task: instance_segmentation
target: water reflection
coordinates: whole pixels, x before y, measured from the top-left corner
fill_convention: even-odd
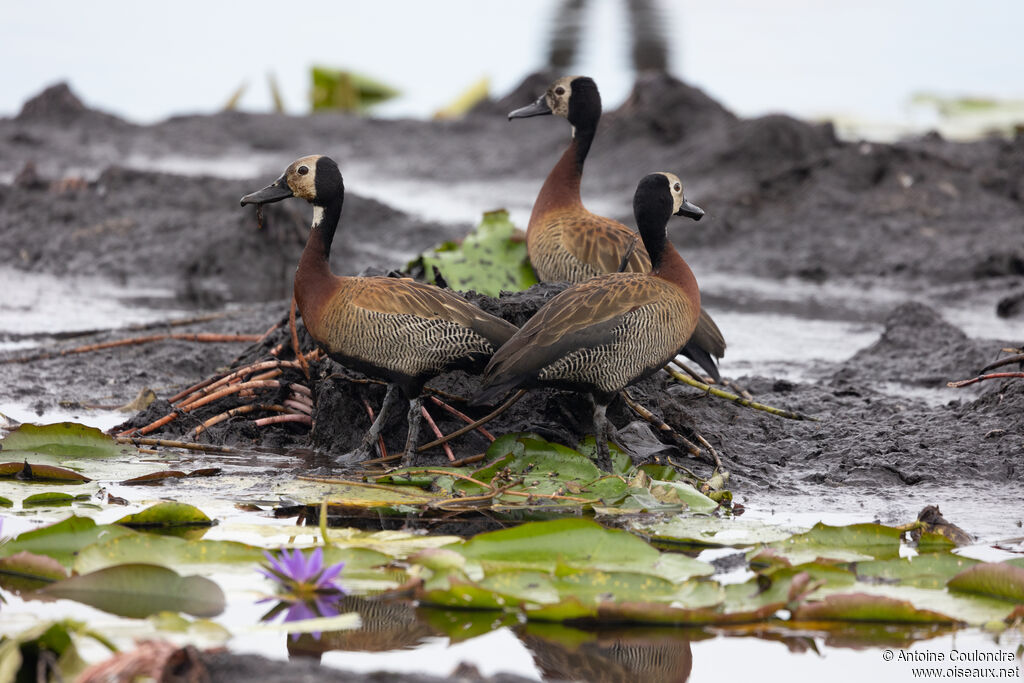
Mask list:
[[[323,633],[319,639],[307,634],[287,641],[289,655],[320,659],[325,652],[336,651],[379,653],[383,658],[400,651],[436,648],[440,638],[446,639],[452,653],[460,643],[470,643],[502,628],[515,636],[528,654],[543,680],[582,680],[601,683],[645,681],[652,683],[688,681],[694,666],[694,643],[726,638],[749,638],[783,644],[789,653],[809,655],[815,660],[827,656],[828,649],[875,650],[881,648],[908,649],[914,644],[951,634],[956,629],[939,625],[853,624],[806,623],[802,624],[761,623],[731,626],[727,628],[666,627],[590,628],[553,623],[521,622],[516,615],[502,612],[445,610],[417,607],[410,603],[346,596],[333,605],[339,612],[359,612],[363,625],[359,630]],[[452,668],[459,662],[453,654]]]

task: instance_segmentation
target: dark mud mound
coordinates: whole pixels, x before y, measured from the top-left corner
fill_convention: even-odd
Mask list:
[[[894,382],[923,387],[942,388],[950,381],[975,375],[999,350],[989,342],[969,339],[961,330],[945,321],[937,311],[923,304],[907,303],[893,310],[885,321],[885,329],[879,340],[870,346],[857,352],[833,378],[836,383],[859,383],[864,384]]]
[[[73,93],[67,83],[62,82],[47,88],[38,95],[26,101],[15,120],[20,123],[37,124],[47,124],[59,126],[105,127],[121,129],[131,127],[129,123],[118,117],[89,108]]]
[[[309,231],[309,209],[304,203],[290,202],[265,208],[264,230],[258,230],[253,208],[238,208],[239,197],[267,184],[271,178],[240,181],[201,176],[186,176],[116,167],[106,169],[95,182],[72,184],[31,183],[0,187],[0,231],[6,236],[0,245],[0,259],[23,268],[62,275],[99,275],[122,281],[146,279],[173,283],[187,303],[212,306],[228,300],[240,301],[267,300],[290,295],[292,275]],[[348,193],[333,260],[337,272],[357,272],[369,266],[391,267],[406,253],[416,253],[455,234],[464,234],[469,226],[447,226],[415,219],[373,200]],[[391,250],[380,245],[382,233],[403,235]]]
[[[650,138],[662,145],[674,145],[695,134],[707,135],[728,127],[737,120],[735,115],[699,89],[689,85],[663,72],[646,72],[639,75],[630,94],[621,107],[608,115],[610,127],[608,132],[619,142],[634,138]]]

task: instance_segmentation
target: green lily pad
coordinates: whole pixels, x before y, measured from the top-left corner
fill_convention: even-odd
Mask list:
[[[691,577],[713,574],[711,565],[682,555],[660,552],[642,540],[625,531],[605,529],[591,520],[570,518],[553,521],[528,523],[513,528],[481,534],[462,545],[453,545],[449,548],[478,563],[486,570],[517,569],[531,569],[553,573],[561,566],[572,568],[611,572],[632,572],[679,582]]]
[[[957,619],[935,611],[917,608],[910,602],[885,596],[862,593],[831,595],[822,600],[801,605],[793,614],[794,621],[857,621],[898,623],[955,623]]]
[[[0,546],[0,557],[10,556],[22,551],[49,556],[68,568],[73,564],[75,556],[82,548],[97,542],[136,533],[128,529],[112,525],[98,525],[90,518],[73,516],[60,522],[44,527],[25,532]]]
[[[177,502],[161,502],[137,513],[125,516],[115,522],[116,524],[139,530],[153,531],[171,529],[183,527],[207,527],[216,524],[207,515],[197,508],[191,505]]]
[[[51,597],[73,600],[116,615],[132,618],[143,618],[165,611],[177,611],[200,617],[212,617],[221,613],[225,606],[225,595],[216,583],[200,576],[182,576],[168,568],[150,564],[124,564],[69,578],[43,588],[39,592]]]
[[[950,579],[947,585],[950,590],[987,596],[1018,603],[1024,603],[1024,569],[1005,563],[980,563],[966,569]]]
[[[503,291],[518,291],[526,289],[538,282],[527,257],[525,237],[511,222],[507,210],[486,212],[480,224],[459,243],[449,241],[421,255],[407,266],[407,270],[421,269],[426,280],[434,283],[434,267],[439,271],[449,287],[458,291],[473,291],[496,297]]]
[[[6,436],[0,443],[5,455],[22,458],[34,455],[54,456],[61,459],[100,458],[113,458],[137,453],[135,448],[117,443],[114,439],[95,428],[72,422],[62,422],[47,425],[23,424]]]
[[[877,559],[892,559],[898,557],[902,532],[898,529],[877,524],[856,524],[845,526],[834,526],[818,523],[810,530],[781,541],[774,542],[768,545],[795,564],[813,561],[817,559],[830,559],[844,561],[855,561]]]
[[[0,587],[16,593],[33,591],[44,586],[67,577],[67,572],[61,564],[52,558],[23,551],[0,559]]]
[[[77,472],[63,468],[49,465],[37,464],[32,464],[24,462],[10,462],[0,464],[0,478],[6,478],[29,482],[40,481],[89,482],[91,479]]]
[[[942,589],[950,579],[965,569],[978,564],[977,560],[949,553],[940,553],[936,552],[905,558],[860,562],[855,565],[855,571],[859,579],[903,584],[923,588]]]

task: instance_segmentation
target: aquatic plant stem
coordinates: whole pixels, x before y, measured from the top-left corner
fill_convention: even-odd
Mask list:
[[[788,419],[810,421],[821,421],[817,418],[786,410],[772,407],[758,402],[752,401],[692,379],[667,365],[665,370],[677,381],[697,388],[711,395],[735,402],[745,407],[765,412]]]
[[[52,358],[97,351],[124,346],[137,345],[161,341],[175,340],[206,343],[251,342],[260,340],[260,335],[197,333],[172,333],[167,334],[136,337],[82,346],[51,353],[42,353],[33,355],[0,360],[4,364],[30,362]]]
[[[679,445],[682,445],[693,457],[698,458],[701,456],[701,449],[679,433],[674,429],[652,413],[651,411],[634,400],[626,390],[622,390],[620,394],[627,405],[639,416]]]
[[[1013,372],[1011,373],[1005,372],[1003,373],[993,373],[980,375],[969,379],[948,382],[947,386],[951,388],[958,388],[971,385],[983,381],[993,379],[1024,378],[1024,372]]]
[[[519,390],[503,404],[493,412],[478,420],[457,430],[442,438],[416,448],[417,452],[423,452],[439,445],[440,445],[471,431],[497,417],[525,395],[526,390]]]
[[[443,438],[444,436],[425,406],[421,406],[421,413],[425,419],[428,425],[437,438]],[[448,443],[442,444],[447,457],[450,462],[455,460],[454,455]]]

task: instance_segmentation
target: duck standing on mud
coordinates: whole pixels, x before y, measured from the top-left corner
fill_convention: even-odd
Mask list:
[[[484,390],[473,399],[476,404],[491,403],[513,389],[547,386],[590,393],[594,404],[594,421],[599,467],[611,471],[611,461],[607,442],[609,429],[606,410],[612,399],[625,387],[658,371],[685,345],[697,327],[701,309],[699,288],[693,272],[667,239],[666,225],[673,214],[699,220],[705,212],[685,199],[680,179],[671,173],[653,173],[640,180],[633,203],[637,225],[653,267],[650,273],[622,272],[595,277],[561,292],[544,305],[518,332],[494,354],[484,373]]]
[[[329,253],[342,210],[345,189],[340,169],[330,157],[315,155],[296,159],[274,183],[241,199],[241,204],[266,204],[292,197],[304,199],[313,204],[313,219],[310,234],[301,256],[294,280],[294,294],[307,330],[331,358],[344,365],[389,383],[382,407],[356,452],[370,455],[399,391],[408,402],[408,431],[402,465],[411,465],[416,451],[422,414],[422,389],[427,380],[452,369],[480,370],[498,347],[510,339],[518,329],[510,323],[486,313],[453,292],[407,278],[335,276],[330,270]]]
[[[591,213],[581,203],[580,188],[583,166],[595,135],[602,111],[601,99],[596,84],[591,78],[567,76],[556,80],[537,101],[508,114],[509,119],[553,114],[564,117],[573,125],[573,135],[570,144],[546,179],[534,204],[527,230],[527,247],[530,260],[541,281],[580,283],[594,276],[621,271],[647,274],[651,269],[651,260],[644,248],[636,244],[636,234],[622,223]],[[696,362],[716,381],[721,381],[715,358],[724,356],[726,345],[720,330],[710,316],[701,308],[695,332],[680,352]]]

